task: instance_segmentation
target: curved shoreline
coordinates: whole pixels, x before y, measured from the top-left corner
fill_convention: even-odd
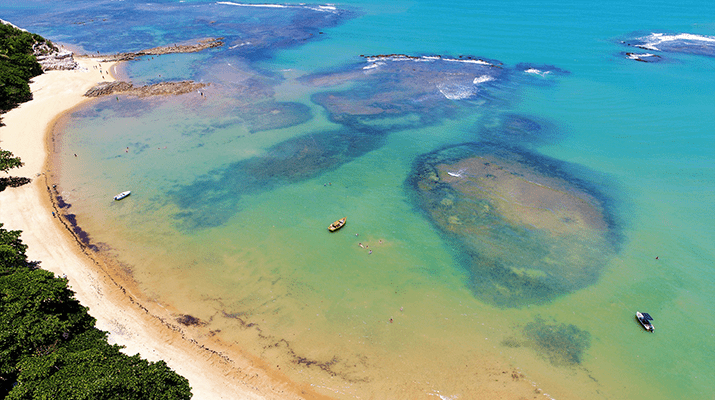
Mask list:
[[[0,220],[7,230],[22,230],[21,238],[28,247],[28,259],[41,261],[40,267],[61,276],[66,276],[75,296],[97,321],[96,325],[99,329],[110,332],[109,341],[123,346],[126,354],[137,354],[150,361],[164,360],[171,368],[189,380],[195,399],[269,399],[324,398],[306,386],[295,383],[268,368],[263,361],[244,354],[228,356],[209,347],[214,345],[218,348],[232,347],[204,340],[198,341],[188,330],[178,326],[165,316],[154,314],[137,300],[141,297],[132,293],[131,282],[125,282],[73,232],[72,224],[60,216],[47,178],[50,146],[54,126],[60,118],[91,99],[83,96],[85,92],[100,82],[115,81],[113,72],[118,62],[101,62],[94,58],[78,58],[81,69],[66,71],[49,71],[35,78],[30,85],[34,99],[5,114],[3,119],[5,126],[0,128],[0,146],[22,159],[24,166],[10,171],[11,175],[30,177],[33,182],[17,188],[8,188],[0,193]]]

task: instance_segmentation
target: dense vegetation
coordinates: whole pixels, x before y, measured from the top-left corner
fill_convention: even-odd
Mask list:
[[[26,255],[27,246],[20,240],[20,231],[6,231],[0,222],[0,397],[11,399],[188,399],[192,397],[188,381],[174,372],[162,361],[151,363],[136,356],[128,356],[120,352],[121,346],[107,344],[107,333],[94,328],[95,320],[74,297],[74,293],[68,288],[66,279],[57,278],[50,272],[37,268],[37,263],[28,262]]]
[[[8,111],[23,102],[31,100],[32,97],[28,83],[30,79],[43,73],[41,67],[33,54],[33,44],[38,43],[50,43],[38,35],[27,32],[0,22],[0,112]]]
[[[19,157],[15,157],[10,151],[0,149],[0,172],[8,172],[9,169],[19,167],[23,165]]]

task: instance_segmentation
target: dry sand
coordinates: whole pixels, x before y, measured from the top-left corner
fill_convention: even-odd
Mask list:
[[[110,332],[110,341],[124,346],[126,354],[137,354],[150,361],[164,360],[170,367],[189,380],[195,399],[284,399],[321,397],[306,387],[301,387],[265,368],[259,360],[234,355],[230,358],[208,349],[211,345],[208,340],[201,344],[186,330],[173,324],[166,324],[167,316],[151,315],[136,300],[138,296],[132,296],[100,260],[81,246],[59,218],[55,218],[44,174],[48,155],[46,143],[56,120],[64,113],[89,99],[82,95],[99,82],[115,80],[109,72],[116,68],[116,63],[101,63],[91,58],[79,58],[82,70],[66,71],[50,71],[33,79],[30,85],[34,99],[3,115],[5,126],[0,128],[0,147],[20,157],[26,165],[10,171],[11,176],[32,178],[32,183],[16,188],[8,188],[0,193],[0,220],[8,230],[22,230],[22,239],[29,247],[27,252],[29,260],[41,260],[41,267],[59,276],[66,275],[77,298],[97,321],[97,328]]]

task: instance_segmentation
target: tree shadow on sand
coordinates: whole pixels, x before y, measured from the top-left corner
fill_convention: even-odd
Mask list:
[[[4,191],[8,187],[14,188],[22,186],[31,182],[31,178],[21,177],[4,177],[0,179],[0,192]]]

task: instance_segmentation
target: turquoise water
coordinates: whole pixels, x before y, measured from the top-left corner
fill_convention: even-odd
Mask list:
[[[206,91],[173,99],[140,100],[123,96],[96,101],[70,115],[55,138],[53,173],[62,197],[98,249],[131,272],[151,309],[195,316],[207,324],[201,330],[280,367],[282,373],[337,398],[473,398],[487,386],[483,364],[510,365],[552,397],[589,399],[704,398],[715,389],[712,378],[715,314],[709,292],[713,284],[715,179],[713,138],[715,109],[712,47],[686,43],[696,54],[650,50],[622,44],[655,33],[715,36],[714,6],[706,1],[645,3],[530,2],[400,1],[385,4],[366,0],[337,4],[338,14],[301,7],[272,9],[200,2],[139,4],[103,2],[27,3],[0,6],[2,18],[51,38],[94,52],[128,51],[212,36],[226,36],[226,46],[203,53],[146,58],[126,65],[123,73],[137,83],[189,79],[213,83]],[[606,227],[583,240],[552,242],[569,250],[547,257],[564,280],[523,298],[508,274],[485,274],[485,266],[506,264],[497,249],[519,257],[512,269],[539,277],[553,272],[538,262],[550,240],[495,217],[490,236],[450,229],[435,208],[425,208],[419,186],[412,185],[423,160],[462,144],[517,151],[523,158],[514,171],[543,183],[560,177],[567,193],[588,193]],[[415,56],[474,57],[494,65],[440,61],[401,61],[360,57],[394,53]],[[632,318],[637,309],[655,316],[656,333],[647,335]],[[628,59],[625,52],[658,53],[659,62],[645,63]],[[346,215],[347,227],[332,235],[324,228]],[[111,196],[129,188],[133,196],[121,202],[111,202]],[[485,249],[472,244],[499,238]],[[472,77],[491,77],[472,85]]]

